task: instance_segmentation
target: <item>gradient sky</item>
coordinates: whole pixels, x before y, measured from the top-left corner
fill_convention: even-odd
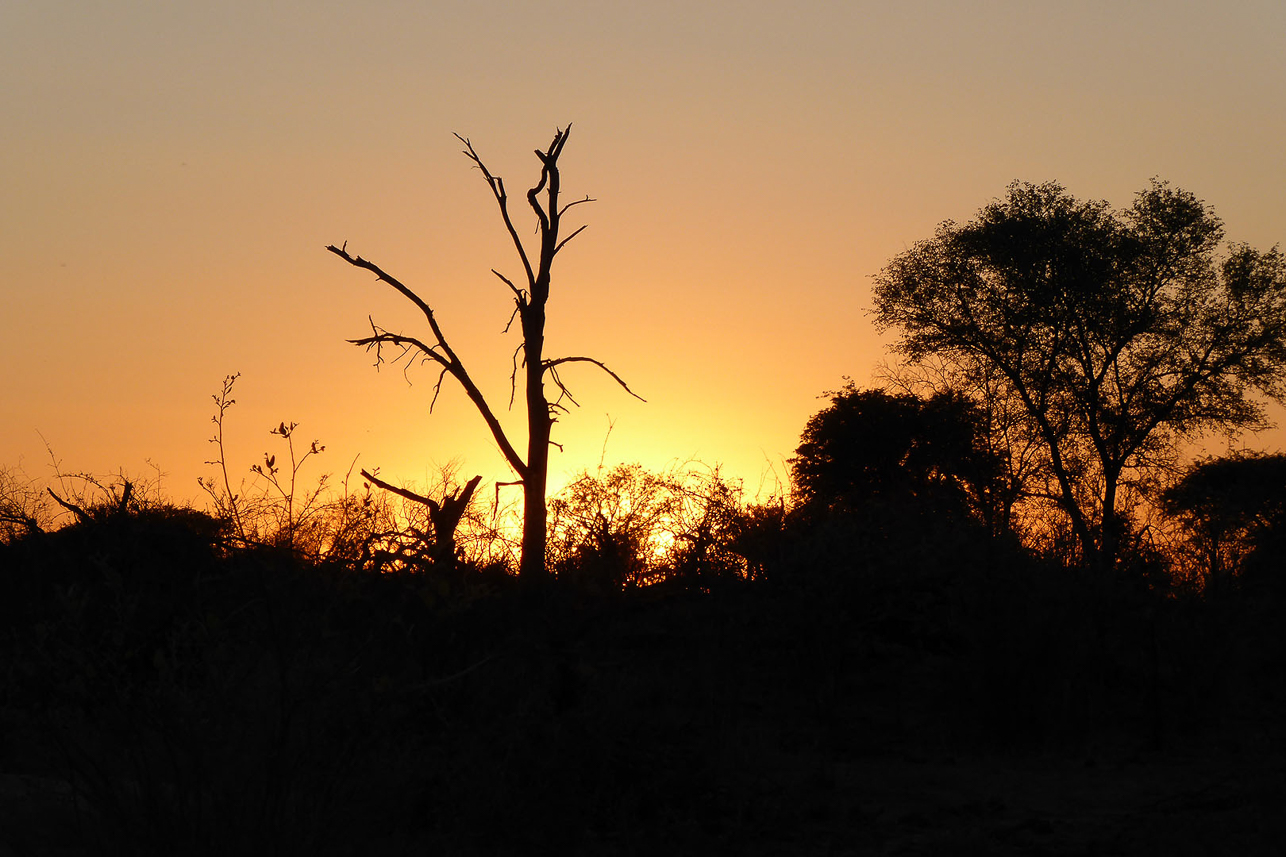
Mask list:
[[[421,334],[413,307],[323,249],[332,241],[375,261],[426,296],[478,383],[503,406],[516,338],[500,334],[513,305],[490,270],[521,274],[486,187],[451,133],[466,135],[519,202],[557,125],[575,124],[562,161],[565,192],[598,200],[573,211],[588,226],[556,263],[546,353],[593,355],[621,374],[648,403],[636,402],[588,365],[565,373],[582,406],[556,426],[550,481],[557,486],[581,468],[605,462],[640,461],[653,469],[696,457],[744,480],[750,493],[773,485],[822,393],[849,377],[866,384],[886,350],[869,319],[871,275],[944,219],[966,220],[1013,181],[1060,180],[1074,195],[1125,205],[1157,175],[1213,204],[1232,238],[1265,249],[1286,239],[1286,3],[1266,2],[667,2],[173,2],[10,0],[0,5],[0,319],[0,464],[47,477],[46,440],[66,469],[149,475],[148,460],[164,471],[167,495],[193,499],[210,454],[212,399],[226,373],[242,372],[228,420],[229,459],[238,475],[278,443],[267,431],[284,419],[328,446],[317,467],[342,474],[355,456],[393,481],[422,482],[454,458],[464,474],[507,479],[506,466],[461,392],[446,387],[434,415],[426,413],[436,372],[373,367],[370,357],[343,340],[366,333],[368,312],[386,328]],[[1249,442],[1279,450],[1281,430]]]

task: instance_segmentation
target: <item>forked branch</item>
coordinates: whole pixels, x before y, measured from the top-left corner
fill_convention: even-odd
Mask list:
[[[411,289],[368,260],[347,253],[346,244],[340,247],[328,244],[327,249],[354,266],[371,271],[381,281],[387,283],[419,308],[428,322],[435,339],[435,345],[430,345],[416,338],[381,330],[372,323],[373,336],[348,341],[355,344],[378,349],[385,343],[417,351],[424,357],[436,363],[457,380],[484,420],[505,458],[518,475],[525,478],[527,465],[508,438],[481,391],[472,379],[458,356],[450,346],[429,304]],[[440,390],[441,375],[436,390]]]

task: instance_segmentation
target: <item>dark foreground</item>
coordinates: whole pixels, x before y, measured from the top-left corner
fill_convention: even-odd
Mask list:
[[[165,854],[816,854],[1169,855],[1286,853],[1286,770],[1281,639],[1272,598],[1231,595],[1221,601],[1155,595],[1145,588],[1081,580],[1027,567],[869,568],[698,591],[658,587],[610,596],[559,586],[527,589],[500,575],[369,575],[299,564],[273,553],[215,554],[153,537],[144,563],[85,551],[64,539],[1,553],[4,691],[0,701],[0,855]]]

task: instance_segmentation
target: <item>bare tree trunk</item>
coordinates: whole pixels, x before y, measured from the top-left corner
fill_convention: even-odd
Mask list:
[[[544,579],[548,574],[546,562],[547,522],[546,498],[549,451],[553,420],[543,387],[543,350],[544,306],[542,302],[532,306],[523,319],[526,365],[526,398],[528,425],[527,475],[523,482],[524,496],[523,533],[520,575],[527,580]]]

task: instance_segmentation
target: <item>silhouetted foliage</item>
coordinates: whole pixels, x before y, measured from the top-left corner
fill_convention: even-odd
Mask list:
[[[793,485],[797,501],[805,507],[857,509],[872,504],[889,504],[906,508],[916,507],[927,514],[970,514],[989,522],[996,520],[993,501],[1000,478],[998,463],[983,447],[976,408],[964,397],[947,393],[927,399],[875,390],[858,390],[851,381],[844,389],[831,395],[831,405],[809,419],[791,464]]]
[[[0,466],[0,544],[26,534],[40,531],[49,527],[52,516],[49,506],[49,496],[31,479],[18,470]]]
[[[632,463],[595,474],[584,473],[550,502],[550,566],[560,580],[604,592],[668,582],[698,590],[741,579],[746,562],[731,547],[741,511],[739,490],[712,471],[691,470],[657,474]]]
[[[1126,211],[1113,211],[1106,203],[1076,201],[1059,184],[1012,184],[1006,197],[986,206],[970,224],[943,223],[936,235],[895,258],[877,277],[875,295],[879,327],[902,332],[898,348],[912,363],[932,357],[953,365],[968,379],[989,378],[989,395],[1014,403],[1007,410],[1023,415],[1030,438],[1038,439],[1049,487],[1028,489],[1056,498],[1085,559],[1110,568],[1115,563],[1125,525],[1120,497],[1157,464],[1169,462],[1179,441],[1212,430],[1225,431],[1264,425],[1265,409],[1252,395],[1257,391],[1281,401],[1286,395],[1286,258],[1275,248],[1264,253],[1236,243],[1221,253],[1222,225],[1209,207],[1189,193],[1154,181]]]
[[[1284,556],[1280,551],[1286,523],[1286,455],[1252,455],[1205,459],[1192,466],[1181,480],[1164,491],[1161,498],[1166,511],[1182,520],[1187,526],[1189,544],[1199,568],[1198,582],[1205,589],[1223,588],[1240,576],[1248,563],[1259,569],[1274,568],[1274,576],[1281,577]]]
[[[1032,787],[1059,806],[1097,794],[1095,806],[1058,817],[1085,826],[1086,853],[1109,853],[1121,840],[1120,824],[1094,821],[1191,791],[1203,802],[1167,824],[1220,836],[1279,791],[1282,709],[1277,621],[1247,601],[1213,604],[1045,563],[988,536],[970,514],[909,516],[878,504],[808,516],[777,501],[742,509],[735,488],[700,468],[659,475],[628,467],[597,475],[568,496],[592,548],[594,534],[631,532],[662,586],[588,585],[572,573],[535,590],[504,574],[438,575],[426,538],[396,532],[395,494],[347,495],[350,532],[362,537],[320,555],[240,540],[231,522],[175,507],[106,479],[101,493],[59,492],[86,513],[64,529],[24,531],[0,547],[0,845],[17,853],[193,854],[473,854],[828,853],[839,838],[891,852],[911,829],[945,845],[1004,842],[1016,853],[1039,853],[1049,835],[1025,830],[1045,817],[1022,801]],[[1011,803],[1004,809],[974,809],[980,781]],[[1174,784],[1192,755],[1205,753],[1212,773]],[[689,578],[681,569],[701,543],[706,571]],[[380,545],[406,547],[401,558],[376,559]],[[926,775],[938,782],[932,800],[917,795]],[[588,569],[608,554],[572,553]],[[1160,770],[1165,788],[1142,784]]]
[[[749,504],[737,515],[731,534],[730,549],[744,561],[746,579],[753,581],[766,581],[779,571],[793,553],[795,548],[791,524],[792,518],[784,497],[779,496],[763,502]]]
[[[444,494],[440,501],[412,491],[389,484],[368,471],[362,469],[361,474],[365,479],[383,489],[412,502],[424,506],[427,511],[431,528],[431,554],[434,564],[443,569],[452,570],[464,556],[456,542],[456,531],[469,508],[475,491],[482,478],[476,475],[463,486]]]
[[[677,516],[670,562],[672,579],[684,587],[708,592],[713,588],[748,579],[749,571],[745,557],[737,545],[744,530],[743,523],[746,513],[740,484],[724,479],[716,467],[709,470],[692,470],[672,476]]]
[[[311,562],[323,562],[366,571],[434,571],[446,579],[457,579],[465,553],[482,567],[506,563],[509,551],[494,525],[488,527],[471,501],[481,476],[458,485],[452,465],[442,468],[439,481],[430,491],[442,500],[384,482],[368,470],[359,471],[366,483],[360,492],[349,491],[350,470],[337,491],[332,489],[330,474],[322,473],[310,485],[302,476],[304,463],[326,449],[314,439],[306,449],[296,450],[294,439],[297,423],[282,421],[268,432],[284,442],[284,451],[263,453],[260,461],[249,466],[250,480],[234,480],[230,472],[241,469],[229,462],[224,440],[225,421],[235,401],[232,395],[238,375],[226,375],[220,393],[213,395],[216,457],[206,463],[217,467],[217,476],[197,480],[210,499],[215,517],[226,522],[229,540],[239,547],[266,547],[290,551]],[[372,494],[372,483],[389,493]]]
[[[661,557],[669,547],[666,528],[673,504],[664,480],[636,465],[623,465],[598,476],[585,473],[550,502],[550,567],[559,579],[608,591],[656,582]]]

